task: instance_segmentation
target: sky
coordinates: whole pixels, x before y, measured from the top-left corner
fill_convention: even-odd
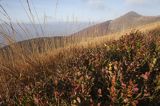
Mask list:
[[[65,21],[70,22],[74,21],[79,22],[89,22],[87,21],[94,22],[100,22],[114,19],[130,11],[134,11],[140,14],[149,16],[153,16],[160,15],[160,0],[28,0],[34,17],[37,17],[33,19],[29,18],[31,15],[28,16],[27,13],[29,13],[27,4],[26,0],[0,0],[0,5],[4,8],[11,18],[11,21],[16,22],[25,22],[27,23],[33,21],[33,20],[39,22],[46,22]],[[5,20],[3,21],[9,20],[3,15],[2,15],[4,12],[2,8],[0,8],[0,20]]]

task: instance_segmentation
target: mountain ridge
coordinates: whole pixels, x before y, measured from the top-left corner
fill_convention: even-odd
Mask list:
[[[132,11],[130,12],[129,12],[124,15],[119,17],[112,21],[109,27],[110,32],[122,31],[123,30],[129,28],[134,28],[140,25],[143,25],[158,21],[160,21],[160,17],[156,16],[144,16]]]
[[[52,48],[57,48],[62,47],[69,44],[73,43],[77,43],[81,41],[84,37],[84,39],[87,37],[94,37],[106,35],[125,30],[129,28],[135,28],[139,26],[156,22],[160,22],[160,17],[158,16],[144,16],[137,13],[133,11],[131,11],[113,20],[106,21],[92,26],[88,27],[87,28],[75,33],[68,36],[47,37],[43,37],[26,40],[18,42],[16,42],[12,45],[16,44],[20,44],[23,47],[28,47],[27,49],[31,48],[30,47],[29,45],[32,45],[32,43],[38,47],[41,48],[41,47],[45,47],[45,43],[43,43],[44,42],[48,42],[49,44],[53,44],[54,42],[54,47]],[[5,49],[9,47],[7,46],[3,47],[5,48]],[[42,41],[42,42],[41,44],[40,41]],[[3,48],[2,46],[1,51]]]
[[[87,32],[87,37],[92,37],[97,35],[98,32],[100,34],[97,36],[101,36],[116,32],[117,32],[130,28],[134,28],[138,26],[148,24],[154,22],[160,21],[160,16],[144,16],[139,14],[139,13],[132,11],[130,11],[123,15],[117,18],[116,18],[113,20],[106,21],[95,25],[82,30],[78,32],[73,34],[74,35],[86,36],[86,33],[84,32]],[[96,34],[93,34],[93,29],[96,29]],[[102,25],[103,27],[103,28],[101,27]],[[105,25],[107,26],[104,26]]]

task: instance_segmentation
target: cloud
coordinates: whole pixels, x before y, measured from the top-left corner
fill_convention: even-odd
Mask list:
[[[88,4],[93,8],[98,9],[102,9],[100,10],[105,9],[105,1],[107,0],[83,0],[87,2],[87,4]]]
[[[138,4],[142,5],[146,4],[150,5],[155,4],[159,4],[160,2],[160,0],[122,0],[125,2],[129,4],[134,4],[132,5]]]
[[[132,4],[142,4],[146,2],[147,1],[149,0],[123,0],[126,2]]]
[[[101,4],[106,0],[85,0],[90,4]]]

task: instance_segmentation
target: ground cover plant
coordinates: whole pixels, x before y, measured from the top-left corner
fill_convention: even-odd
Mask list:
[[[125,34],[117,40],[112,40],[101,43],[94,46],[78,46],[71,48],[67,50],[62,50],[58,53],[53,56],[51,50],[48,54],[44,53],[39,55],[34,54],[38,57],[36,58],[30,58],[30,61],[25,61],[23,62],[19,60],[13,61],[16,63],[9,62],[7,63],[1,62],[0,74],[0,105],[56,105],[58,106],[63,105],[75,105],[85,106],[89,105],[94,106],[94,105],[103,106],[143,106],[156,106],[160,105],[160,38],[160,29],[159,27],[147,32],[143,32],[136,30]]]

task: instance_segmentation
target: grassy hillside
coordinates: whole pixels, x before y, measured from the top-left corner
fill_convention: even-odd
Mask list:
[[[144,16],[137,13],[133,11],[132,11],[130,12],[129,12],[113,20],[106,21],[98,24],[96,24],[80,31],[76,33],[72,34],[75,36],[90,37],[92,37],[101,36],[114,33],[117,32],[125,31],[126,30],[132,28],[137,28],[139,26],[145,25],[158,22],[160,21],[160,16]]]
[[[101,36],[105,35],[109,33],[109,26],[111,22],[111,20],[110,20],[108,21],[107,21],[93,25],[80,31],[73,34],[71,35],[75,36],[88,37],[94,37]]]
[[[151,23],[157,22],[160,21],[160,17],[158,16],[144,16],[137,13],[133,11],[132,11],[130,12],[129,12],[126,14],[112,21],[111,22],[109,26],[109,29],[107,29],[111,32],[114,32],[124,30],[130,28],[136,28],[138,26],[145,25]]]
[[[139,30],[132,31],[121,36],[117,34],[117,39],[110,40],[106,37],[95,38],[89,41],[90,43],[81,42],[81,44],[77,45],[70,46],[63,48],[55,50],[49,50],[42,53],[38,53],[36,52],[29,56],[21,54],[20,50],[15,50],[14,56],[8,56],[5,61],[5,56],[1,55],[0,60],[0,104],[21,105],[83,105],[81,106],[90,105],[109,105],[113,106],[118,105],[135,106],[150,105],[156,106],[160,105],[160,35],[160,27],[156,27],[152,28],[143,28],[148,31],[137,31]]]

